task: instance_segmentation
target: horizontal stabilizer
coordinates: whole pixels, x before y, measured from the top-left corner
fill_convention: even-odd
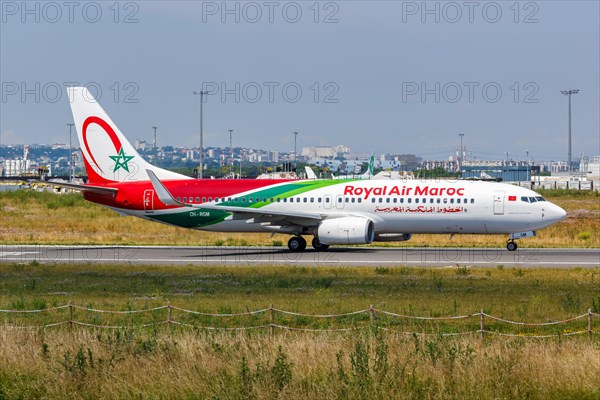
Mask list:
[[[115,194],[118,192],[118,188],[106,187],[102,186],[86,185],[58,182],[36,181],[38,183],[42,184],[62,187],[74,190],[102,194]]]

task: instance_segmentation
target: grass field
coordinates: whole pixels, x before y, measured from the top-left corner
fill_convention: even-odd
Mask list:
[[[286,245],[288,235],[278,235],[272,238],[267,234],[232,234],[195,231],[159,224],[133,217],[123,217],[108,209],[85,201],[79,194],[56,195],[52,193],[19,190],[21,191],[0,193],[0,242],[10,244],[120,244],[157,245],[210,245],[225,246],[248,245]],[[541,192],[550,200],[567,210],[568,218],[560,223],[539,231],[537,237],[520,241],[519,247],[568,247],[591,248],[600,247],[600,195],[596,192],[556,191]],[[506,235],[457,235],[452,241],[445,235],[415,235],[409,242],[383,244],[388,246],[417,247],[435,246],[494,247],[505,247]]]
[[[293,399],[492,399],[596,399],[600,397],[600,334],[589,342],[587,335],[539,340],[524,337],[531,334],[563,334],[587,328],[587,319],[563,325],[531,328],[486,321],[486,330],[524,335],[517,338],[487,336],[441,337],[438,333],[479,329],[479,318],[449,322],[406,321],[378,316],[371,326],[368,314],[352,317],[325,319],[275,315],[275,324],[318,329],[353,327],[353,331],[316,333],[277,330],[271,339],[268,329],[233,332],[162,326],[153,328],[99,329],[58,327],[39,330],[33,326],[67,319],[67,309],[23,315],[0,313],[0,398],[74,398]],[[518,321],[543,322],[554,321],[600,309],[600,269],[524,269],[499,267],[490,269],[444,268],[256,267],[103,265],[32,265],[3,264],[0,268],[0,309],[48,308],[71,301],[78,305],[109,310],[138,310],[170,303],[178,307],[214,313],[235,313],[264,308],[272,304],[277,308],[311,314],[340,313],[373,307],[403,314],[423,316],[446,316],[472,313],[484,309],[487,313]],[[76,309],[72,319],[95,324],[137,325],[166,319],[165,310],[145,314],[117,315],[95,313]],[[239,327],[269,323],[268,316],[218,318],[189,315],[174,311],[173,319],[197,325]],[[428,332],[430,336],[403,335],[370,327],[384,327],[398,331]],[[600,318],[596,317],[593,328],[600,331]],[[15,330],[13,324],[32,328]]]

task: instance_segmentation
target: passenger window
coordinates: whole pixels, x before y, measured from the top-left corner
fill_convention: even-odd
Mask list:
[[[287,202],[287,198],[283,198],[283,201],[284,203]]]
[[[181,202],[181,198],[179,197],[178,196],[176,200],[179,202]]]
[[[419,199],[417,197],[415,200],[415,203],[419,203]]]
[[[307,202],[307,198],[303,198],[303,202],[306,203]]]
[[[362,203],[362,198],[358,198],[358,203]]]
[[[209,197],[208,200],[210,203],[212,201],[212,197]]]
[[[274,202],[274,198],[270,198],[270,200],[269,200],[271,203]]]
[[[328,197],[326,197],[325,200],[326,203],[329,203],[330,202],[330,198]]]
[[[444,198],[443,201],[444,204],[447,204],[448,200],[447,198]]]
[[[338,199],[339,204],[340,203],[342,202],[342,198],[340,196]]]
[[[280,198],[276,198],[276,201],[279,202],[282,200]]]
[[[206,198],[204,197],[202,197],[202,202],[203,204],[206,200]]]
[[[397,203],[397,198],[393,198],[393,203]]]
[[[441,201],[440,197],[439,199],[438,197],[436,202],[437,202],[439,205]]]
[[[321,203],[322,199],[320,197],[319,199],[318,197],[317,202]]]
[[[246,198],[241,198],[241,201],[244,202],[245,202]]]
[[[347,202],[348,204],[350,200],[347,196],[345,199],[346,204]]]
[[[454,204],[454,200],[452,197],[450,200],[451,205],[452,204]]]
[[[410,198],[408,198],[407,202],[410,203],[412,202],[412,199]]]
[[[401,198],[400,201],[400,203],[404,203],[404,198]]]
[[[183,197],[183,203],[186,203],[187,201],[187,197]]]
[[[376,201],[375,197],[374,199],[373,197],[371,201],[373,202],[371,203],[373,203],[377,202]]]
[[[379,198],[379,203],[382,203],[383,201],[383,199],[381,198]]]
[[[355,203],[355,200],[357,199],[353,198],[351,200],[352,203]]]
[[[198,197],[196,197],[195,200],[196,203],[199,203],[200,202],[200,198]]]
[[[386,198],[386,203],[390,203],[390,198]]]
[[[430,203],[433,204],[434,203],[434,199],[432,198],[430,198]]]
[[[473,198],[470,200],[471,204],[474,204],[474,199]]]
[[[468,200],[469,199],[464,198],[466,199],[463,199],[463,203],[466,204],[467,204]]]
[[[311,197],[310,200],[311,203],[314,203],[314,198]]]

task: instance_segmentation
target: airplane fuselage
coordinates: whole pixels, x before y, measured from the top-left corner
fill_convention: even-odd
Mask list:
[[[159,201],[151,182],[114,183],[119,189],[117,197],[86,193],[85,198],[112,208],[122,213],[188,228],[229,232],[272,232],[274,223],[235,216],[228,212],[218,210],[219,206],[231,206],[268,211],[296,211],[316,213],[332,218],[351,215],[370,219],[374,222],[375,233],[492,234],[534,231],[548,226],[564,218],[564,211],[531,190],[507,184],[475,181],[414,180],[195,180],[162,181],[165,186],[177,200],[185,204],[194,204],[196,208],[168,206]],[[202,209],[203,204],[210,205],[212,209]],[[288,221],[285,225],[294,225]]]

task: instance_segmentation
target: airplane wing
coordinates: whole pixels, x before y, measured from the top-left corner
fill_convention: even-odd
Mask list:
[[[177,201],[168,190],[151,170],[147,170],[148,175],[159,199],[166,205],[181,206],[195,208],[218,210],[229,212],[235,214],[242,214],[244,218],[248,218],[281,217],[291,219],[309,220],[307,225],[312,225],[326,218],[326,215],[322,215],[318,213],[314,213],[298,211],[289,211],[267,210],[255,208],[203,204],[188,204]]]
[[[43,181],[35,181],[36,183],[54,186],[57,186],[79,191],[83,191],[88,192],[100,194],[110,194],[114,195],[118,192],[118,188],[107,187],[90,185],[83,185],[68,183],[59,182]]]

